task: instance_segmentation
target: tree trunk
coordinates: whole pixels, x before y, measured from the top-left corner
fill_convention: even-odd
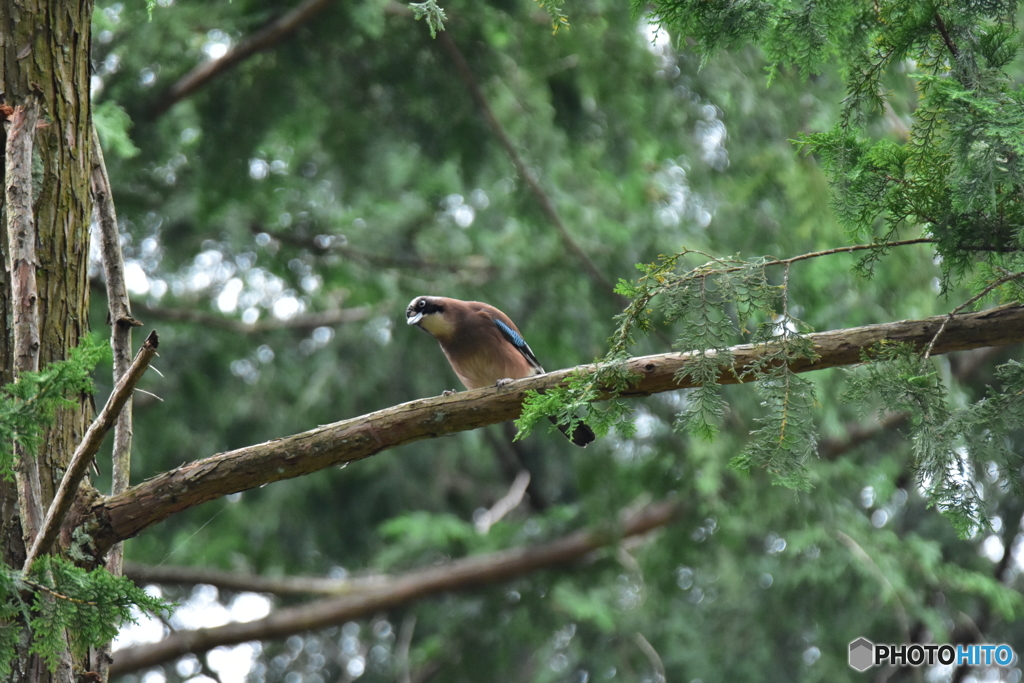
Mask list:
[[[17,107],[33,96],[39,104],[40,122],[47,125],[36,129],[34,149],[33,200],[36,236],[40,367],[66,357],[69,348],[75,346],[88,330],[88,285],[89,223],[92,205],[89,182],[91,168],[90,43],[93,0],[1,0],[0,5],[0,86],[5,104]],[[38,455],[43,504],[50,503],[70,456],[86,429],[89,406],[84,395],[76,408],[59,411]],[[0,481],[0,538],[3,560],[8,566],[20,567],[25,557],[17,495],[14,485]],[[88,662],[72,662],[69,654],[54,675],[28,653],[28,641],[21,643],[12,681],[70,683],[76,674],[88,670]],[[12,321],[10,263],[5,262],[0,278],[0,382],[7,384],[13,377]],[[9,254],[5,230],[0,230],[4,254]]]

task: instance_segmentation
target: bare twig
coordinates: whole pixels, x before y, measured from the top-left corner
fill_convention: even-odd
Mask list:
[[[1007,274],[986,286],[983,290],[958,306],[948,313],[934,336],[927,347],[924,356],[924,360],[928,359],[936,342],[945,329],[948,322],[957,314],[966,308],[972,305],[986,296],[992,291],[1002,285],[1010,281],[1024,277],[1024,271]]]
[[[647,658],[658,677],[659,682],[663,683],[667,680],[665,668],[662,659],[655,649],[651,644],[639,631],[634,634],[634,640],[639,648]]]
[[[142,324],[131,316],[130,302],[124,276],[124,264],[111,188],[98,135],[94,126],[92,130],[93,156],[91,184],[96,222],[99,228],[101,250],[108,304],[108,320],[111,325],[111,343],[113,361],[112,378],[115,386],[127,372],[131,362],[132,343],[131,328]],[[118,494],[127,489],[130,480],[131,447],[133,432],[133,402],[130,395],[114,424],[114,439],[112,449],[112,473],[111,494]],[[110,660],[110,642],[100,648],[94,662],[94,668],[100,675],[100,680],[107,680]],[[123,544],[119,543],[112,547],[107,559],[106,569],[114,575],[120,575],[123,558]]]
[[[821,251],[807,253],[784,259],[773,259],[763,264],[766,266],[787,265],[805,260],[841,253],[850,253],[863,250],[905,246],[914,244],[935,243],[933,238],[916,238],[882,243],[861,244],[839,247]]]
[[[452,61],[457,72],[493,133],[510,158],[519,176],[531,191],[545,216],[557,231],[564,247],[579,260],[593,280],[606,291],[611,291],[615,288],[611,281],[574,239],[563,222],[551,198],[541,185],[535,174],[523,160],[511,139],[493,111],[477,82],[470,66],[448,31],[440,31],[437,36],[438,43]]]
[[[194,309],[142,305],[137,303],[136,308],[141,315],[170,321],[195,323],[208,327],[218,328],[241,334],[254,334],[283,329],[309,330],[365,320],[370,316],[372,309],[366,306],[297,315],[288,319],[269,318],[248,324],[236,318],[232,318]]]
[[[330,4],[331,0],[305,0],[291,11],[272,21],[255,33],[243,40],[218,59],[200,64],[182,77],[159,96],[149,112],[149,119],[157,119],[171,107],[220,74],[236,65],[255,53],[267,49],[291,36],[297,29]]]
[[[59,533],[60,528],[72,505],[78,488],[99,448],[107,431],[111,428],[122,408],[131,395],[135,385],[141,378],[151,360],[155,356],[159,342],[155,331],[150,333],[128,370],[114,388],[104,407],[85,433],[73,456],[46,515],[44,522],[29,551],[23,569],[27,574],[35,559],[50,550]]]
[[[902,632],[903,642],[912,643],[908,616],[899,593],[870,555],[852,537],[841,531],[837,531],[836,535],[839,541],[848,548],[851,552],[878,581],[893,598],[896,611],[897,621]]]
[[[414,269],[418,271],[427,270],[439,270],[457,273],[465,271],[473,271],[487,273],[495,269],[486,257],[472,255],[458,263],[440,262],[422,258],[418,256],[398,253],[379,253],[369,252],[349,245],[335,235],[320,235],[309,237],[284,231],[270,231],[255,223],[250,229],[255,234],[263,233],[280,242],[308,250],[316,254],[338,254],[353,261],[364,263],[373,267]]]
[[[524,469],[519,472],[507,493],[501,498],[489,509],[483,512],[475,521],[475,527],[478,533],[486,534],[492,526],[520,504],[526,492],[531,479],[530,472]]]
[[[407,614],[403,620],[399,632],[399,637],[395,647],[395,656],[400,668],[399,683],[411,683],[411,677],[409,663],[409,654],[413,635],[417,619],[416,614]]]
[[[11,278],[14,357],[14,374],[39,371],[40,338],[36,271],[39,265],[36,251],[36,234],[33,210],[32,166],[33,138],[38,118],[38,104],[30,97],[25,105],[16,107],[9,118],[5,156],[7,231],[10,254],[7,268]],[[42,522],[43,508],[42,490],[38,462],[21,444],[16,443],[14,453],[19,502],[22,513],[22,530],[27,545],[35,538]]]

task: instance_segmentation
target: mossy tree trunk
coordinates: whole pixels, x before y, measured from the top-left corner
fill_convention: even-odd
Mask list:
[[[90,47],[93,0],[3,0],[0,4],[0,85],[6,105],[18,106],[35,97],[43,126],[35,131],[33,168],[34,210],[36,234],[40,367],[64,357],[88,330],[88,283],[89,225],[92,206],[89,182],[91,168]],[[84,396],[76,408],[59,412],[39,454],[43,505],[50,503],[71,454],[87,427],[88,404]],[[15,485],[0,481],[2,559],[10,566],[19,567],[26,557]],[[5,384],[13,379],[12,315],[9,259],[6,255],[0,279],[0,382]],[[69,681],[88,669],[89,662],[72,662],[69,654],[56,674],[49,673],[36,658],[28,655],[28,642],[20,647],[14,682]],[[4,255],[9,254],[5,229],[0,231]]]

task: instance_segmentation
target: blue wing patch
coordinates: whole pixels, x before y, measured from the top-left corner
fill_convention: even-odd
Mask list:
[[[520,334],[497,318],[491,318],[506,339],[534,366],[543,371],[532,350]]]

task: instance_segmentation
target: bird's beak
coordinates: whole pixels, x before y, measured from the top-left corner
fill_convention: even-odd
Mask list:
[[[421,320],[423,316],[423,312],[419,312],[414,315],[407,318],[407,325],[418,325]]]

